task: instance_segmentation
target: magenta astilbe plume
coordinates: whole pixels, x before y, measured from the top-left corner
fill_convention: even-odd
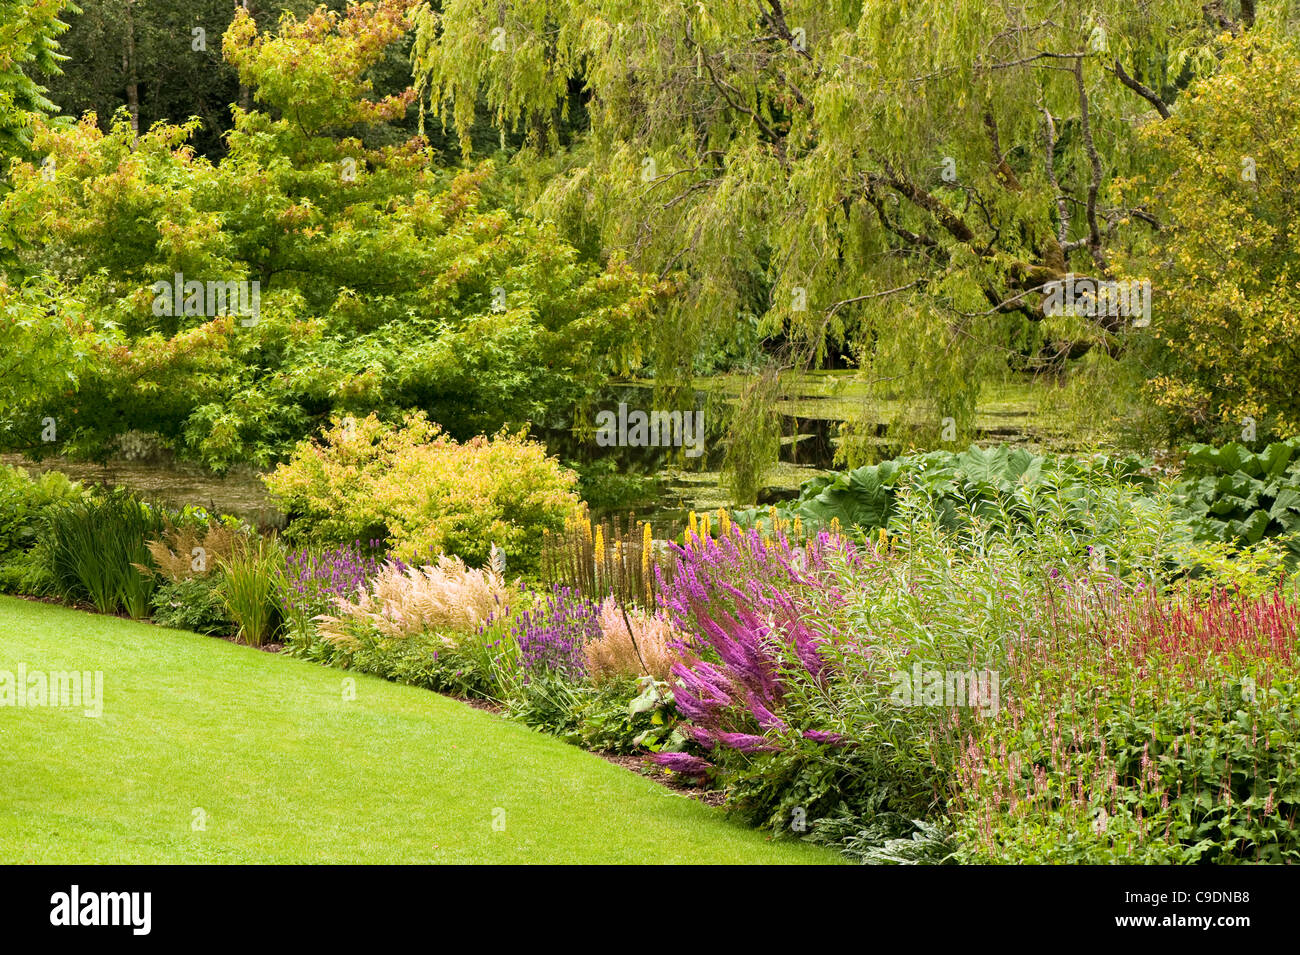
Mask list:
[[[717,734],[717,740],[724,745],[741,752],[777,751],[780,747],[764,736],[741,733],[722,732]]]
[[[735,691],[726,675],[713,665],[699,660],[693,667],[689,668],[680,663],[674,664],[671,672],[680,682],[674,696],[678,710],[689,720],[704,723],[716,718],[727,707],[733,703],[732,695]]]
[[[758,532],[734,530],[715,539],[692,536],[684,547],[676,548],[676,566],[670,582],[661,581],[664,605],[675,624],[688,637],[679,649],[685,660],[672,668],[680,684],[674,691],[678,709],[691,726],[690,737],[710,749],[718,746],[748,754],[779,749],[775,739],[791,729],[781,715],[789,679],[808,679],[822,686],[831,676],[831,665],[819,651],[825,639],[810,628],[807,618],[819,608],[842,598],[836,570],[843,562],[856,563],[860,559],[851,542],[824,533],[800,550],[781,537],[766,543]],[[804,735],[815,742],[838,743],[837,735],[813,730]]]
[[[775,730],[779,732],[787,731],[787,725],[784,720],[772,713],[757,699],[751,694],[748,701],[750,709],[759,725],[763,730]]]
[[[692,779],[702,780],[708,776],[709,772],[713,767],[710,763],[700,758],[685,753],[675,752],[661,752],[653,755],[652,759],[659,764],[675,772]]]

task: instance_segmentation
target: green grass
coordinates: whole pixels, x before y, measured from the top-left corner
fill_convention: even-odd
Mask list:
[[[10,598],[0,598],[0,670],[102,670],[104,682],[102,717],[87,718],[80,708],[0,708],[0,863],[361,863],[822,863],[839,861],[828,851],[743,828],[713,810],[576,748],[436,694],[266,653],[212,638]],[[196,808],[206,815],[206,831],[191,827]],[[356,700],[344,701],[346,678],[355,679]],[[504,831],[492,828],[497,811],[504,810]]]

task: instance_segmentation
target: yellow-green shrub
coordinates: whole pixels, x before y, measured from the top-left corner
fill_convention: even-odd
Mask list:
[[[577,475],[565,469],[537,443],[504,430],[492,437],[480,436],[459,444],[421,413],[409,415],[400,427],[388,426],[372,414],[365,419],[337,421],[320,441],[301,442],[289,461],[266,478],[267,487],[292,518],[287,537],[334,543],[385,538],[401,558],[426,560],[437,554],[454,555],[475,567],[487,563],[493,543],[504,551],[511,573],[530,575],[538,569],[543,529],[559,530],[581,504],[575,490]]]

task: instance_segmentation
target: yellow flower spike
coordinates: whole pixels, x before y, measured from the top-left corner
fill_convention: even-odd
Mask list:
[[[803,539],[803,527],[800,515],[794,518],[793,531],[793,536],[796,541]]]
[[[689,512],[688,525],[691,536],[696,537],[698,536],[698,525],[696,512],[693,510]]]
[[[706,512],[702,516],[702,531],[703,537],[706,541],[710,539],[711,525],[710,518],[710,514]]]
[[[653,551],[653,539],[651,525],[646,521],[643,525],[642,564],[642,572],[645,591],[649,595],[651,588],[651,575]]]
[[[597,526],[595,530],[594,543],[593,547],[597,561],[602,560],[605,552],[605,548],[603,531],[603,527]]]
[[[830,532],[832,537],[837,538],[841,537],[841,524],[838,517],[833,517],[830,523]]]
[[[725,537],[729,535],[731,526],[729,513],[723,508],[719,508],[719,515],[720,535]]]

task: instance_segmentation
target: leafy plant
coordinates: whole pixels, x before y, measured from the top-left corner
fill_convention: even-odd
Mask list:
[[[911,819],[899,813],[878,812],[865,816],[856,816],[846,811],[838,815],[816,820],[810,827],[808,841],[833,847],[855,862],[871,865],[891,864],[904,865],[927,864],[943,864],[950,861],[955,847],[951,835],[938,824],[924,819]]]
[[[1019,639],[1006,676],[1016,700],[966,739],[957,772],[956,817],[964,861],[1294,862],[1300,855],[1296,825],[1300,800],[1293,784],[1300,761],[1300,714],[1295,665],[1300,610],[1277,593],[1262,597],[1168,598],[1147,590],[1106,587],[1060,593],[1051,616],[1052,642],[1032,637]]]
[[[1119,485],[1147,488],[1153,483],[1141,473],[1145,462],[1133,457],[1116,459],[1100,456],[1090,459],[1048,456],[1004,445],[985,449],[974,445],[962,452],[939,451],[910,455],[830,476],[819,476],[803,483],[797,500],[775,510],[778,517],[788,521],[798,517],[809,531],[831,527],[833,521],[845,529],[869,531],[888,526],[895,513],[897,496],[906,488],[927,495],[941,524],[956,528],[970,513],[990,519],[1022,517],[1022,496],[1037,488],[1051,490],[1066,501],[1080,526],[1090,525],[1090,508]],[[736,521],[746,525],[771,524],[769,513],[760,508],[734,512]]]
[[[637,680],[619,680],[589,689],[584,700],[580,698],[575,707],[576,741],[586,749],[625,755],[643,752],[658,752],[681,749],[687,741],[677,726],[677,715],[673,702],[673,694],[667,683],[648,678]]]
[[[283,569],[283,554],[277,540],[260,536],[256,541],[236,549],[230,558],[219,563],[222,575],[221,591],[228,613],[238,627],[238,635],[251,646],[260,647],[275,634],[281,623],[281,615],[278,597],[282,587]]]
[[[1189,446],[1185,460],[1183,479],[1173,489],[1198,539],[1249,546],[1275,537],[1289,550],[1293,560],[1300,555],[1300,437],[1286,441],[1270,444],[1263,451],[1255,452],[1238,443],[1229,443],[1218,447],[1202,444]]]
[[[39,544],[47,512],[69,502],[86,499],[88,492],[60,472],[48,471],[34,477],[22,468],[0,466],[0,591],[37,595],[43,595],[54,588],[54,581],[49,573],[48,558]]]
[[[21,117],[34,154],[15,164],[0,203],[0,218],[24,272],[49,273],[51,287],[14,294],[0,282],[0,311],[15,318],[0,324],[0,349],[21,357],[14,421],[59,420],[60,451],[90,456],[109,454],[125,429],[152,434],[175,453],[216,469],[279,462],[331,415],[378,410],[386,419],[423,407],[460,439],[568,414],[603,385],[610,373],[627,371],[640,360],[634,334],[652,304],[670,288],[597,251],[583,256],[544,219],[518,216],[492,203],[494,171],[489,162],[448,171],[426,141],[400,128],[415,94],[407,88],[376,97],[372,77],[402,46],[410,25],[408,0],[369,0],[298,17],[288,12],[271,31],[258,29],[247,8],[238,8],[219,48],[261,108],[235,109],[219,165],[195,154],[194,142],[214,132],[198,119],[133,128],[126,111],[99,123],[32,123],[24,108],[0,116],[0,144],[9,118]],[[178,309],[159,299],[156,283],[171,284],[179,273],[184,283],[258,285],[257,317],[216,314],[219,305]],[[48,31],[57,3],[5,0],[6,13],[40,11],[35,28]],[[28,38],[41,62],[52,65],[47,31]],[[30,431],[8,440],[29,445]]]
[[[383,423],[373,414],[362,420],[341,419],[325,433],[323,442],[300,443],[290,460],[265,479],[268,487],[292,518],[286,537],[332,543],[384,537],[398,556],[408,561],[441,553],[460,558],[472,566],[484,566],[497,548],[514,571],[524,576],[538,572],[544,530],[559,531],[580,506],[573,489],[577,478],[546,454],[545,448],[519,434],[501,433],[492,438],[480,436],[459,444],[421,413],[408,415],[398,427]]]
[[[1161,223],[1131,250],[1124,267],[1158,273],[1161,288],[1150,329],[1156,340],[1145,361],[1144,396],[1163,412],[1167,433],[1183,438],[1236,439],[1247,430],[1266,440],[1300,435],[1300,393],[1296,388],[1296,355],[1291,346],[1300,331],[1300,267],[1290,226],[1300,212],[1294,156],[1300,148],[1300,90],[1286,78],[1300,68],[1300,49],[1293,26],[1283,13],[1279,29],[1237,30],[1223,40],[1213,74],[1191,82],[1167,120],[1134,126],[1144,167],[1118,183],[1119,203]],[[1264,518],[1251,518],[1257,507],[1229,519],[1249,522],[1231,531],[1248,542],[1264,533]],[[1248,500],[1253,486],[1233,481],[1223,491],[1240,500]],[[1268,515],[1270,521],[1294,522],[1281,513]]]
[[[67,601],[88,600],[101,613],[113,613],[120,609],[137,619],[147,616],[155,579],[152,572],[142,572],[139,567],[153,567],[146,541],[162,533],[164,523],[161,511],[147,506],[128,493],[118,490],[102,497],[74,502],[48,512],[43,536],[48,567],[59,595]]]
[[[233,622],[223,596],[218,574],[206,574],[166,581],[159,585],[151,597],[152,615],[154,623],[160,626],[212,635],[227,634],[233,630]]]

